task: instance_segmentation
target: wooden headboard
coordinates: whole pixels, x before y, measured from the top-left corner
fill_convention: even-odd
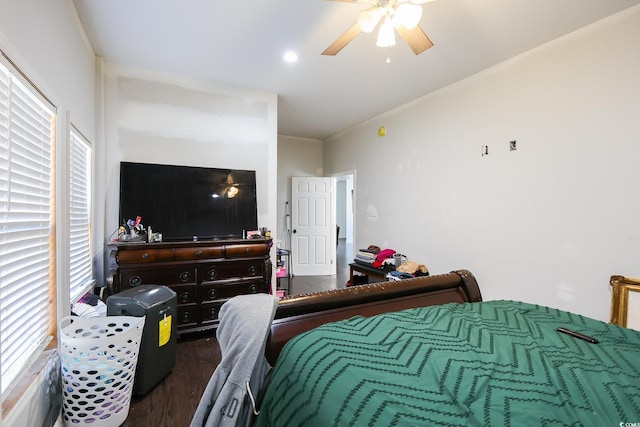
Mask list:
[[[468,270],[459,270],[446,274],[420,277],[398,281],[383,282],[315,293],[287,297],[280,300],[265,351],[268,362],[273,366],[281,350],[288,340],[299,334],[326,323],[346,319],[357,315],[368,316],[410,308],[449,303],[478,302],[483,300],[475,277]]]

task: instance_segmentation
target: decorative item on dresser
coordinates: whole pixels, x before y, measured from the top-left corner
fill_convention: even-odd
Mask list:
[[[177,293],[177,334],[217,328],[219,308],[230,298],[236,295],[258,293],[269,293],[271,288],[272,265],[269,255],[271,239],[257,239],[235,239],[150,243],[136,243],[114,242],[107,245],[110,255],[110,268],[109,279],[112,283],[110,293],[116,293],[144,284],[166,285]]]

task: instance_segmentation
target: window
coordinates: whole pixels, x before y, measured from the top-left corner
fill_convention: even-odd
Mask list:
[[[55,330],[55,268],[54,193],[55,108],[45,99],[0,56],[0,329],[1,392],[3,396],[20,373],[50,340]]]
[[[69,242],[70,282],[70,293],[72,301],[82,296],[88,286],[93,284],[92,271],[91,231],[90,227],[91,211],[92,166],[91,145],[73,126],[70,131],[69,160],[69,216],[70,220],[69,227],[70,238]]]

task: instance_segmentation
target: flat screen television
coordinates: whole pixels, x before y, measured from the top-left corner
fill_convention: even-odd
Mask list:
[[[146,227],[151,227],[153,231],[161,233],[163,241],[178,241],[198,239],[242,238],[244,231],[257,230],[257,222],[256,171],[126,162],[120,162],[119,223],[123,223],[140,215],[142,224]]]

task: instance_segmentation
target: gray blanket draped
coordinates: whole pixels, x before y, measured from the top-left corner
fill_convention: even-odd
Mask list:
[[[221,362],[216,368],[201,398],[191,423],[191,427],[202,427],[247,426],[251,424],[254,412],[255,398],[262,386],[265,378],[271,368],[264,357],[266,342],[278,303],[278,298],[267,294],[237,295],[222,306],[219,314],[220,324],[217,330],[217,338],[221,352]]]

